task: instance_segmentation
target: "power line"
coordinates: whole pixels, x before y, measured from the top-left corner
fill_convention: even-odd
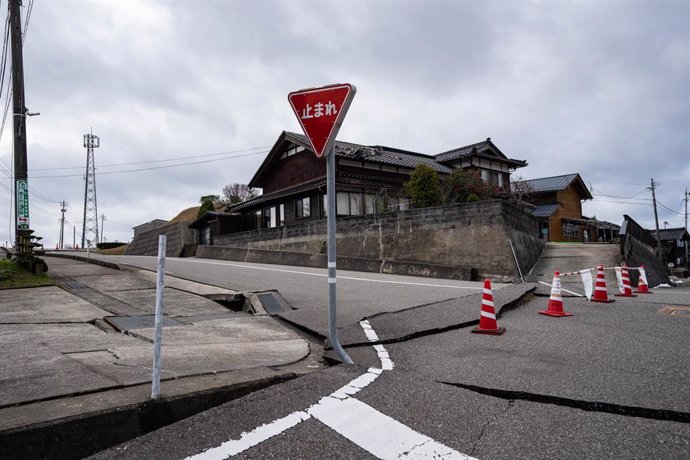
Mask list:
[[[256,152],[215,159],[198,161],[194,162],[189,162],[172,165],[160,166],[146,168],[142,168],[118,171],[112,171],[95,173],[99,175],[120,174],[152,170],[171,168],[175,167],[199,164],[208,163],[244,157],[268,153],[265,150],[260,152]],[[57,175],[35,176],[28,177],[32,179],[53,178],[82,177],[82,174],[70,174],[66,175]]]
[[[255,147],[253,148],[243,149],[209,154],[186,156],[173,158],[154,160],[149,160],[136,162],[120,163],[114,163],[97,166],[100,168],[119,166],[123,166],[143,164],[162,162],[166,162],[186,159],[210,157],[214,156],[229,155],[235,153],[239,153],[248,152],[254,150],[263,150],[256,153],[265,153],[269,147]],[[83,169],[83,166],[75,166],[73,167],[38,168],[32,168],[33,171],[54,170]]]

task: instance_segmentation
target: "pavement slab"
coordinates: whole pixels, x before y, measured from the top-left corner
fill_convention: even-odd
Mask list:
[[[500,323],[508,331],[502,336],[473,335],[469,329],[461,329],[434,336],[422,337],[409,342],[386,345],[399,368],[419,371],[435,380],[476,386],[488,389],[520,392],[587,402],[597,402],[690,414],[690,384],[686,377],[686,370],[690,368],[690,355],[686,352],[690,345],[690,322],[687,318],[659,314],[659,305],[640,302],[620,301],[610,304],[594,304],[575,298],[566,300],[565,309],[573,313],[573,317],[555,318],[536,314],[546,307],[547,299],[537,299],[505,314]]]
[[[0,407],[41,400],[57,396],[69,395],[117,386],[117,382],[88,368],[76,360],[48,346],[35,344],[28,349],[25,344],[3,344],[0,351]]]
[[[450,328],[468,326],[478,323],[482,297],[481,293],[455,299],[412,308],[398,312],[384,313],[368,317],[369,322],[376,332],[381,342],[387,342],[403,340],[420,335],[439,332]],[[514,285],[492,291],[497,315],[501,315],[501,310],[508,308],[532,291],[535,287],[531,282],[526,284]],[[343,327],[339,333],[339,338],[344,347],[359,344],[369,344],[368,340],[359,324]]]
[[[113,269],[107,269],[110,273],[97,276],[71,276],[75,279],[98,291],[105,293],[117,292],[118,293],[139,290],[156,289],[156,283],[143,277],[137,272],[118,271]]]
[[[46,346],[61,353],[75,353],[88,351],[105,350],[111,347],[120,346],[134,346],[147,343],[137,338],[117,333],[108,333],[89,323],[78,323],[68,324],[22,324],[0,325],[0,345],[4,346],[12,344],[25,345],[29,350],[31,346],[39,345]]]
[[[0,290],[0,324],[15,323],[76,323],[92,321],[98,318],[102,318],[107,312],[55,286],[48,287],[8,290]]]
[[[170,288],[165,288],[163,292],[164,314],[175,317],[180,316],[213,315],[227,313],[228,309],[216,302],[196,295]],[[107,294],[124,303],[131,305],[141,312],[140,314],[154,314],[156,302],[156,288],[152,289],[147,289],[124,291],[112,291]]]

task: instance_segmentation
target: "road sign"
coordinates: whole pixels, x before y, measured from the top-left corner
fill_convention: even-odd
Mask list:
[[[330,152],[337,134],[356,91],[355,85],[347,84],[337,84],[291,92],[288,97],[291,106],[300,123],[303,130],[311,145],[313,151],[319,158]]]
[[[28,181],[24,179],[20,179],[16,181],[17,217],[16,225],[18,230],[29,230],[29,200]]]

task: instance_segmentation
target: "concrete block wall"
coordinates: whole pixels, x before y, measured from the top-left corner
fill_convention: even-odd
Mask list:
[[[189,223],[181,223],[170,224],[148,231],[139,233],[128,246],[124,255],[141,255],[156,256],[158,253],[158,237],[162,234],[166,234],[166,257],[176,257],[181,256],[186,245],[190,245],[195,243],[193,230],[188,228]]]
[[[508,240],[512,241],[523,273],[527,273],[537,260],[543,248],[543,242],[539,239],[538,222],[531,216],[500,199],[445,207],[425,208],[371,216],[344,217],[337,220],[337,251],[339,256],[385,261],[399,261],[476,269],[478,275],[506,280],[519,279],[519,275]],[[326,254],[326,220],[321,220],[283,228],[267,229],[220,236],[215,239],[215,245],[237,248],[267,249],[317,254]]]

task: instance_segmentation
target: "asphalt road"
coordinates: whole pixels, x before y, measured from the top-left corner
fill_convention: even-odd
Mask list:
[[[166,274],[239,291],[278,290],[291,306],[297,310],[289,319],[325,336],[328,325],[327,315],[328,295],[327,273],[325,269],[246,263],[230,261],[189,258],[166,258]],[[415,306],[457,298],[482,292],[483,283],[346,271],[337,271],[337,300],[338,328],[355,324],[363,318],[386,312],[404,310]],[[155,257],[139,256],[95,256],[118,263],[155,270],[157,262]],[[493,289],[499,289],[506,284],[495,284]]]
[[[643,299],[620,299],[609,305],[571,303],[565,307],[576,315],[564,319],[537,315],[547,300],[539,297],[503,314],[499,321],[508,331],[502,336],[474,335],[467,327],[395,343],[349,348],[357,366],[341,365],[249,395],[98,454],[96,458],[267,458],[490,458],[494,459],[613,458],[687,458],[690,451],[690,390],[685,378],[687,340],[688,317],[659,313],[668,299],[675,299],[675,306],[690,306],[690,289],[667,295],[659,293]],[[380,322],[413,321],[407,314],[395,312],[377,317]],[[391,360],[387,368],[383,358]]]

